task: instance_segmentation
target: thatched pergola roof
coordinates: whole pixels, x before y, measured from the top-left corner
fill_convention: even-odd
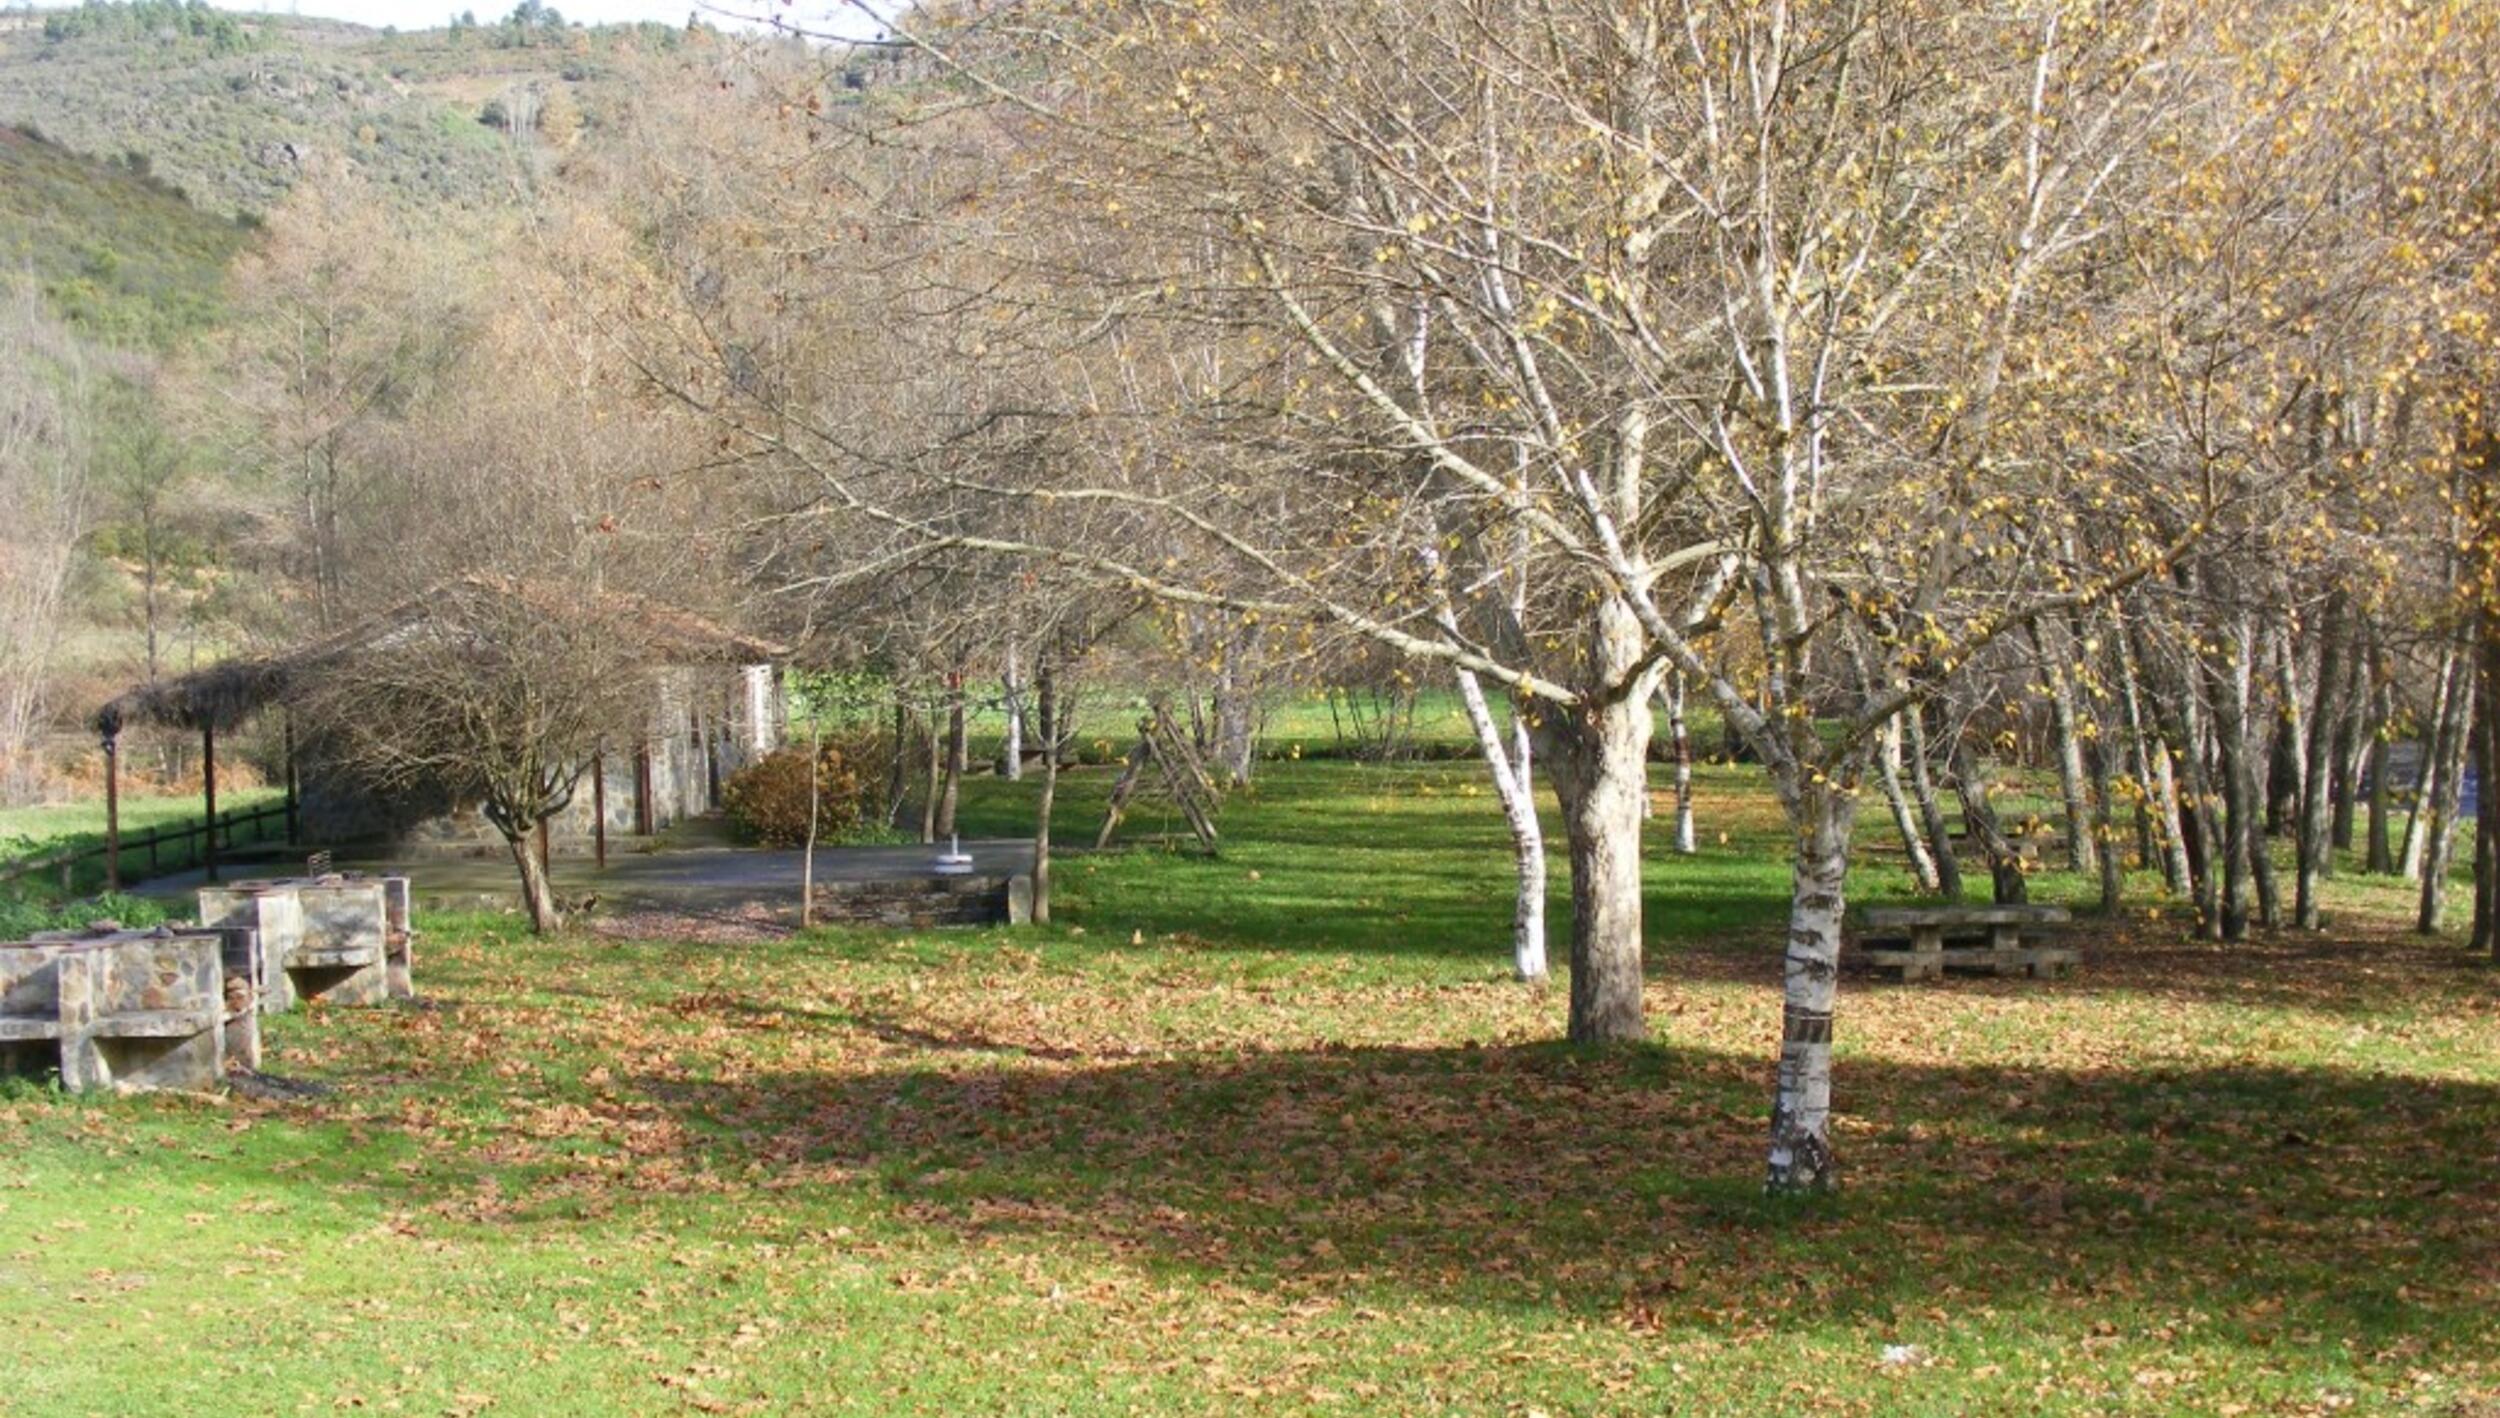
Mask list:
[[[184,729],[232,730],[271,704],[283,700],[304,664],[291,654],[247,660],[230,661],[176,677],[138,684],[113,698],[97,711],[96,726],[107,737],[115,736],[126,726],[145,723]]]
[[[186,674],[135,685],[102,705],[94,718],[97,729],[110,738],[129,725],[145,723],[190,730],[229,731],[287,697],[308,673],[428,621],[458,597],[484,595],[561,615],[591,603],[628,626],[655,666],[767,664],[786,660],[792,651],[778,642],[740,632],[691,611],[623,592],[590,592],[557,583],[472,575],[431,589],[318,641],[261,657],[229,661]]]

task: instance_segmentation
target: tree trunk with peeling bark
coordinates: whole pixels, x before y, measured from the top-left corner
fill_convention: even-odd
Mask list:
[[[2444,737],[2448,732],[2454,699],[2461,689],[2462,660],[2452,647],[2444,647],[2431,714],[2420,725],[2420,758],[2400,854],[2400,873],[2405,880],[2420,881],[2426,835]]]
[[[1965,825],[1987,854],[1991,870],[1993,900],[1999,905],[2025,903],[2028,899],[2026,875],[2019,848],[2004,834],[1994,809],[1990,785],[1979,771],[1965,739],[1957,735],[1949,760],[1953,786],[1962,805]]]
[[[2500,963],[2500,797],[2492,786],[2500,780],[2500,626],[2487,611],[2480,619],[2481,711],[2477,716],[2474,759],[2478,781],[2477,826],[2473,872],[2473,907],[2471,949]]]
[[[2392,800],[2390,777],[2393,771],[2390,746],[2383,732],[2375,734],[2370,752],[2368,813],[2366,831],[2366,872],[2376,875],[2396,875],[2396,860],[2391,841],[2390,827]]]
[[[1878,740],[1880,781],[1903,845],[1912,875],[1922,891],[1933,893],[1942,889],[1935,858],[1928,846],[1902,782],[1903,762],[1901,716],[1896,715],[1884,725]]]
[[[947,724],[943,768],[931,840],[950,837],[956,832],[961,780],[967,766],[967,705],[963,674],[958,672],[950,676],[947,700]]]
[[[1684,676],[1679,672],[1670,674],[1667,680],[1671,741],[1674,772],[1673,783],[1675,809],[1674,848],[1678,854],[1691,855],[1697,851],[1694,814],[1693,775],[1693,753],[1687,714],[1687,684]]]
[[[2214,710],[2214,732],[2219,747],[2222,796],[2221,848],[2223,853],[2220,933],[2224,941],[2242,941],[2249,935],[2253,856],[2262,846],[2256,817],[2262,811],[2249,738],[2251,652],[2244,622],[2224,631],[2218,648],[2199,657]]]
[[[1610,600],[1595,611],[1590,639],[1591,683],[1615,688],[1591,691],[1576,705],[1548,710],[1540,723],[1569,845],[1572,910],[1569,1039],[1582,1043],[1628,1042],[1643,1038],[1642,897],[1640,852],[1649,742],[1654,729],[1647,684],[1623,684],[1641,658],[1643,643],[1631,610]]]
[[[1790,813],[1799,837],[1792,873],[1791,917],[1783,964],[1782,1031],[1772,1116],[1768,1185],[1774,1193],[1827,1189],[1834,1179],[1830,1124],[1832,1047],[1850,840],[1856,796],[1839,784],[1805,785]]]
[[[2367,648],[2362,627],[2354,625],[2347,634],[2343,669],[2345,682],[2339,689],[2336,738],[2333,750],[2336,776],[2332,791],[2329,843],[2333,851],[2349,853],[2355,849],[2361,786],[2365,776],[2372,739],[2370,715],[2372,697]]]
[[[809,811],[802,849],[799,924],[801,931],[814,926],[814,858],[818,843],[822,812],[822,712],[811,712],[809,718]]]
[[[2265,811],[2264,836],[2296,835],[2308,777],[2310,724],[2302,691],[2299,659],[2289,630],[2278,622],[2264,640],[2264,658],[2276,692],[2267,752],[2258,762],[2262,765],[2260,780]]]
[[[2445,924],[2446,878],[2452,864],[2463,789],[2463,781],[2477,715],[2477,679],[2471,659],[2459,655],[2458,686],[2452,694],[2438,740],[2431,799],[2424,810],[2428,816],[2416,928],[2422,934],[2436,934]]]
[[[1931,769],[1923,706],[1912,706],[1896,719],[1907,730],[1911,784],[1940,892],[1947,900],[1958,901],[1966,894],[1959,863]]]
[[[2094,736],[2090,756],[2094,790],[2093,829],[2099,850],[2096,860],[2099,880],[2101,910],[2114,915],[2123,905],[2125,872],[2116,817],[2114,783],[2116,775],[2111,764],[2119,748],[2107,733]]]
[[[1035,688],[1039,699],[1042,757],[1042,778],[1036,805],[1031,880],[1031,922],[1038,925],[1050,923],[1052,858],[1051,833],[1062,748],[1056,736],[1062,715],[1059,681],[1050,659],[1045,655],[1037,669]]]
[[[2335,801],[2335,750],[2341,728],[2337,718],[2337,700],[2344,690],[2344,593],[2339,590],[2329,595],[2319,625],[2321,646],[2315,711],[2309,716],[2306,759],[2298,823],[2295,925],[2313,931],[2322,927],[2320,892],[2332,862]]]
[[[2093,816],[2088,800],[2078,704],[2073,679],[2071,653],[2079,649],[2076,645],[2053,647],[2051,631],[2039,620],[2032,621],[2028,633],[2047,683],[2066,832],[2067,868],[2080,873],[2098,870],[2100,851],[2094,839]]]
[[[925,793],[921,813],[920,839],[923,844],[934,844],[938,836],[938,809],[945,769],[944,741],[938,731],[935,716],[933,712],[927,716],[926,729]]]
[[[910,712],[898,695],[891,712],[890,745],[891,751],[888,765],[884,822],[888,827],[899,828],[908,796],[912,742]]]
[[[2170,748],[2160,735],[2157,724],[2142,711],[2133,636],[2123,629],[2114,637],[2123,709],[2126,718],[2135,773],[2141,798],[2139,813],[2149,828],[2149,853],[2158,856],[2171,892],[2185,895],[2190,889],[2190,876]]]
[[[1477,675],[1462,669],[1456,673],[1461,700],[1485,762],[1510,834],[1515,876],[1513,935],[1514,974],[1523,982],[1542,982],[1548,974],[1545,926],[1546,865],[1541,825],[1536,813],[1529,739],[1524,724],[1515,720],[1509,743],[1493,716]]]

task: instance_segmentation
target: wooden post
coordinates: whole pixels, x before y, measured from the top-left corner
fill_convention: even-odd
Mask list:
[[[120,843],[118,812],[118,733],[107,733],[102,741],[106,772],[106,833],[105,850],[106,890],[119,891],[121,884],[119,863]]]
[[[802,856],[802,890],[799,914],[799,928],[804,931],[813,928],[813,866],[819,831],[821,799],[821,714],[810,713],[810,729],[809,814]]]
[[[203,725],[203,784],[206,821],[203,826],[203,855],[206,881],[219,881],[216,828],[216,789],[215,734],[213,725]]]
[[[595,867],[603,872],[607,864],[606,801],[603,751],[594,750],[591,768],[593,799],[593,827]]]
[[[550,842],[550,831],[548,819],[542,816],[537,823],[537,846],[542,871],[551,875],[552,865]]]
[[[299,785],[295,741],[291,711],[286,714],[283,729],[283,740],[285,783],[285,813],[286,839],[290,846],[300,844]]]
[[[706,779],[707,808],[718,809],[722,802],[719,745],[722,732],[714,726],[697,739],[703,749]]]
[[[636,745],[634,764],[635,776],[635,834],[641,836],[648,836],[655,832],[655,797],[650,742],[646,739]]]

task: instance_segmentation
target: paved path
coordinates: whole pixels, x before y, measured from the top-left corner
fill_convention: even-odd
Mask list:
[[[602,909],[726,908],[748,905],[795,906],[801,875],[801,851],[712,847],[648,852],[612,851],[605,871],[596,870],[587,856],[557,855],[554,864],[555,889],[562,898],[598,897]],[[415,858],[397,860],[340,860],[342,870],[409,875],[419,910],[502,909],[519,905],[517,875],[508,855]],[[815,872],[820,881],[908,880],[932,877],[935,848],[915,845],[828,847],[815,852]],[[1029,839],[965,841],[976,874],[992,876],[1028,873],[1033,850]],[[154,897],[188,896],[202,884],[202,874],[192,871],[154,879],[135,888],[137,894]],[[228,881],[285,874],[300,869],[300,862],[231,864],[220,874]]]

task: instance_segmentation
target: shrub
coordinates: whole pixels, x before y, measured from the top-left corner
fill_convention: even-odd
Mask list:
[[[19,940],[42,931],[79,929],[101,920],[111,920],[131,928],[147,928],[169,920],[169,914],[162,901],[108,894],[85,900],[63,903],[0,899],[0,940]]]
[[[809,823],[809,754],[804,744],[778,749],[733,774],[723,788],[723,808],[733,832],[742,840],[767,847],[793,847],[805,844]],[[818,834],[821,841],[853,829],[861,818],[865,794],[857,756],[841,741],[824,742],[817,776]]]

